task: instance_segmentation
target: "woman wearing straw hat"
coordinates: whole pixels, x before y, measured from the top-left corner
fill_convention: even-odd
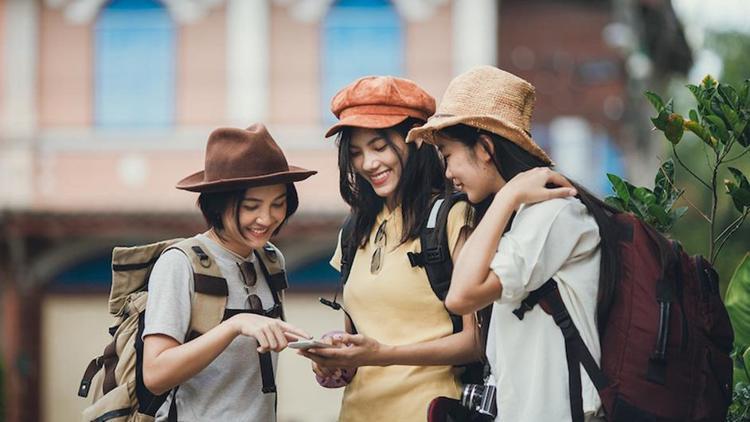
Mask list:
[[[338,142],[341,195],[352,208],[353,241],[357,248],[343,292],[347,331],[358,335],[344,334],[335,339],[348,347],[310,350],[302,353],[314,361],[314,371],[326,382],[341,375],[337,368],[355,368],[357,372],[345,389],[340,416],[340,421],[425,421],[429,402],[437,396],[459,398],[461,390],[454,366],[474,361],[480,358],[474,335],[475,324],[471,316],[463,317],[462,331],[455,333],[450,315],[432,289],[425,270],[411,266],[408,253],[420,250],[420,230],[434,198],[446,189],[440,160],[435,147],[405,144],[405,136],[410,129],[424,123],[434,111],[435,100],[413,81],[387,76],[371,76],[359,79],[340,91],[332,100],[332,112],[340,119],[325,135],[339,134]],[[464,201],[455,204],[449,211],[446,227],[450,252],[454,256],[460,248],[462,233],[467,227],[468,204]],[[342,236],[331,263],[337,269],[342,270]]]
[[[264,372],[276,365],[277,353],[286,347],[288,341],[309,336],[303,331],[277,318],[267,309],[276,309],[281,300],[272,287],[260,254],[268,241],[297,209],[298,197],[293,183],[306,179],[317,172],[288,165],[283,153],[262,124],[256,124],[246,129],[222,128],[214,130],[208,139],[204,170],[186,177],[177,184],[178,189],[199,193],[198,205],[209,227],[208,231],[194,236],[203,259],[210,256],[217,265],[221,276],[226,282],[224,292],[226,303],[223,321],[196,337],[188,332],[191,326],[191,298],[198,290],[198,276],[193,274],[191,259],[181,249],[169,249],[159,257],[150,276],[148,301],[145,315],[143,380],[146,388],[158,395],[173,390],[156,415],[157,420],[204,420],[275,421],[275,389],[267,389],[268,378]],[[284,263],[279,253],[275,258]]]
[[[481,66],[458,76],[451,82],[436,113],[426,125],[410,132],[407,139],[436,143],[446,162],[446,176],[485,212],[466,244],[456,262],[446,306],[455,313],[466,314],[491,304],[493,308],[486,353],[497,383],[498,421],[570,421],[595,420],[601,406],[597,390],[585,371],[577,385],[569,386],[566,345],[560,330],[551,317],[533,303],[525,314],[517,310],[530,293],[553,278],[583,341],[598,364],[600,356],[597,312],[602,312],[614,279],[612,261],[617,256],[611,245],[612,233],[605,223],[604,210],[609,208],[584,189],[550,170],[551,160],[530,136],[530,122],[534,101],[534,88],[526,81],[494,67]]]

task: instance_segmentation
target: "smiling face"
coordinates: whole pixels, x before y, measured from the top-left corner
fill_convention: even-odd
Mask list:
[[[458,190],[466,193],[469,201],[476,204],[481,202],[490,195],[498,192],[505,182],[495,166],[492,157],[492,142],[488,139],[481,139],[472,147],[468,146],[456,139],[448,137],[438,132],[435,141],[438,148],[445,161],[446,172],[445,177],[451,181]]]
[[[228,207],[222,216],[223,227],[226,229],[221,232],[230,249],[246,257],[254,249],[262,248],[270,239],[274,232],[285,220],[287,209],[287,190],[285,184],[277,184],[250,188],[246,190],[237,207]]]
[[[349,155],[354,171],[370,184],[377,195],[385,200],[389,208],[394,208],[396,204],[396,193],[403,170],[403,164],[408,154],[408,149],[403,137],[395,131],[389,130],[384,132],[371,129],[355,128],[352,132],[351,141],[349,147]]]

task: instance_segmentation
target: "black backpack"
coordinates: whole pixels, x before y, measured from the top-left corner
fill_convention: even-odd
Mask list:
[[[451,209],[456,203],[467,200],[466,195],[462,193],[436,196],[431,205],[429,214],[420,229],[421,253],[407,252],[411,267],[422,267],[426,271],[431,288],[437,297],[444,302],[449,289],[453,268],[446,226],[449,213]],[[352,213],[347,218],[342,228],[341,239],[341,252],[340,285],[338,291],[342,291],[347,281],[358,246],[353,236],[356,219]],[[466,368],[461,380],[465,383],[482,383],[489,370],[485,362],[477,362],[462,366]],[[486,328],[482,326],[488,324],[491,306],[479,311],[477,316],[480,324],[481,338],[486,341]],[[462,315],[456,315],[448,311],[453,325],[453,332],[457,333],[463,330]],[[321,298],[322,303],[337,310],[342,308],[336,300],[331,301]],[[355,334],[357,330],[351,317],[347,314]]]

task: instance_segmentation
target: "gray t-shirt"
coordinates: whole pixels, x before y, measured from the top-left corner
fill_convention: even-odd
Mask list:
[[[256,339],[238,335],[218,357],[199,373],[180,385],[177,395],[177,412],[179,421],[230,420],[234,422],[247,421],[275,421],[275,393],[262,393],[262,381]],[[188,257],[179,250],[173,249],[163,253],[154,266],[150,278],[143,337],[152,334],[166,334],[182,344],[189,329],[191,313],[191,297],[194,287],[192,268]],[[273,297],[256,257],[252,254],[245,259],[227,250],[202,233],[195,236],[215,258],[221,272],[227,281],[229,294],[227,309],[249,309],[247,294],[258,294],[265,310],[274,306]],[[257,283],[247,291],[238,264],[248,260],[256,266]],[[155,415],[157,421],[166,421],[173,393]],[[272,351],[272,360],[276,374],[278,354]]]

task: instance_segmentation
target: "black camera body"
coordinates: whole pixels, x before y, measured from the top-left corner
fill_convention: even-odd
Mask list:
[[[492,421],[497,415],[496,390],[496,386],[489,384],[468,384],[464,386],[461,397],[461,405],[473,412],[487,417],[487,420]]]

